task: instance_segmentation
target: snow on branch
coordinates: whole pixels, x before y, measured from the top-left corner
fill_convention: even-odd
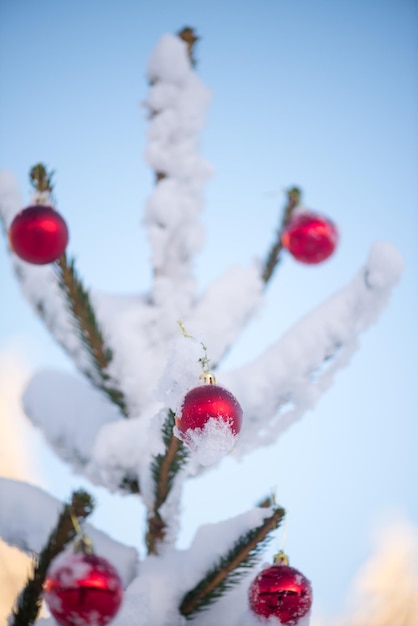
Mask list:
[[[41,489],[24,482],[0,477],[0,501],[2,505],[0,509],[0,537],[7,543],[29,553],[39,553],[46,542],[51,531],[55,526],[62,507],[61,503]],[[107,535],[88,524],[83,527],[92,541],[96,552],[113,562],[118,570],[125,586],[135,577],[138,556],[136,549],[124,545],[112,539]]]
[[[220,555],[196,585],[184,596],[180,605],[180,612],[189,619],[193,619],[196,614],[202,611],[208,610],[215,601],[240,582],[248,569],[255,565],[262,550],[269,538],[269,534],[277,528],[285,513],[281,507],[273,509],[262,509],[263,521],[256,526],[246,531],[233,542],[224,553]]]
[[[145,155],[147,162],[156,172],[157,183],[146,207],[145,221],[152,250],[152,266],[154,270],[153,300],[155,304],[168,306],[176,311],[177,317],[184,317],[194,293],[194,286],[192,270],[192,258],[201,247],[203,240],[203,229],[198,219],[202,206],[201,189],[212,170],[198,154],[199,133],[205,122],[205,113],[209,100],[209,92],[193,69],[189,56],[187,43],[178,37],[166,33],[161,39],[149,59],[147,72],[151,85],[145,106],[150,110],[150,122],[148,132],[148,144]]]
[[[242,538],[253,532],[260,532],[263,527],[265,531],[264,539],[272,527],[280,521],[274,509],[256,508],[228,520],[202,526],[197,532],[189,549],[185,550],[167,549],[157,557],[153,555],[149,556],[142,562],[137,577],[126,590],[123,604],[119,613],[113,622],[114,626],[146,626],[161,624],[173,626],[184,626],[185,622],[180,612],[180,607],[183,597],[200,582],[205,576],[232,548]],[[236,615],[236,605],[232,607],[235,614],[233,619],[212,621],[216,607],[215,603],[208,611],[200,615],[199,624],[236,624],[241,623]],[[46,626],[50,622],[40,622]],[[239,587],[245,586],[245,581]]]
[[[67,373],[53,370],[43,370],[35,374],[28,383],[23,396],[23,404],[25,412],[34,425],[41,429],[48,442],[61,459],[71,463],[74,469],[79,471],[88,463],[97,434],[101,427],[107,424],[121,419],[116,407],[107,400],[102,394],[83,379]]]
[[[273,444],[278,435],[305,412],[313,407],[323,392],[332,384],[335,373],[347,364],[357,347],[357,336],[375,322],[388,301],[391,290],[398,280],[402,269],[403,263],[398,251],[389,243],[375,243],[371,250],[367,263],[352,282],[290,329],[285,335],[251,363],[237,370],[223,373],[223,382],[239,399],[244,412],[243,427],[233,453],[240,457],[261,445]]]
[[[44,370],[35,374],[28,383],[23,396],[23,405],[26,414],[35,426],[40,428],[48,442],[60,458],[70,464],[75,471],[82,473],[94,482],[114,490],[119,489],[133,493],[139,493],[138,474],[135,466],[126,464],[117,472],[97,470],[94,459],[94,449],[102,431],[106,426],[128,422],[122,419],[116,406],[85,380],[67,373],[50,370]],[[136,434],[133,440],[131,431],[131,438],[127,437],[131,442],[136,440]],[[112,458],[110,454],[109,468],[112,464]],[[113,475],[113,480],[109,479],[109,474]],[[135,430],[136,423],[131,427]]]
[[[213,283],[196,303],[191,314],[190,319],[186,319],[186,326],[193,335],[203,337],[211,359],[212,366],[218,362],[238,337],[251,317],[262,304],[263,300],[263,289],[264,285],[260,274],[260,270],[255,264],[247,268],[236,266],[230,267],[224,274]]]

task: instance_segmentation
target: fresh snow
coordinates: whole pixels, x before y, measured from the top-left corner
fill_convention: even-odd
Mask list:
[[[42,430],[48,442],[62,459],[71,462],[75,468],[81,469],[88,464],[98,432],[104,425],[122,420],[116,406],[109,403],[103,395],[83,378],[64,372],[59,372],[51,370],[43,370],[34,375],[27,386],[23,396],[23,406],[26,414],[31,420],[33,424]],[[83,416],[88,408],[88,420]]]
[[[174,434],[180,439],[185,442],[192,452],[196,460],[203,466],[209,466],[219,462],[231,451],[235,444],[237,437],[232,431],[230,425],[219,416],[219,419],[213,417],[209,419],[203,428],[188,429],[184,434],[180,432],[178,428],[174,426]]]
[[[216,339],[214,331],[218,326],[215,313],[207,314],[208,334],[211,344],[202,333],[193,339],[183,337],[175,319],[170,334],[163,328],[161,338],[157,333],[137,332],[143,316],[146,330],[155,315],[142,314],[146,306],[141,300],[135,299],[109,304],[109,313],[106,318],[105,305],[110,298],[99,298],[103,319],[109,319],[110,334],[121,349],[115,351],[115,361],[124,362],[124,389],[129,395],[134,416],[141,419],[124,420],[103,395],[91,388],[90,383],[65,373],[43,372],[35,375],[25,392],[24,403],[26,413],[45,435],[61,456],[95,482],[115,491],[125,475],[139,475],[144,492],[151,496],[153,489],[148,468],[152,456],[162,451],[160,428],[165,415],[160,413],[162,406],[177,411],[186,392],[198,384],[202,369],[199,361],[204,355],[202,341],[207,346],[209,357],[215,361],[233,338],[222,322],[228,315],[219,318],[219,327],[226,329],[222,339]],[[388,301],[392,287],[398,279],[403,264],[399,254],[389,243],[378,243],[373,246],[366,264],[348,285],[299,322],[253,361],[235,370],[217,372],[218,382],[230,390],[239,400],[244,412],[243,427],[231,454],[241,457],[262,445],[271,445],[283,431],[307,410],[314,407],[320,396],[332,383],[336,372],[347,364],[358,345],[358,334],[374,323]],[[196,324],[185,322],[187,332],[193,333],[203,318],[203,314]],[[224,302],[225,289],[219,289],[220,302]],[[63,407],[60,399],[63,394],[69,401]],[[195,465],[191,464],[190,471],[195,473]],[[141,367],[144,359],[148,367]]]
[[[337,371],[348,363],[358,345],[358,335],[375,322],[386,305],[403,267],[399,253],[388,243],[374,244],[366,263],[350,283],[274,341],[266,351],[251,362],[228,372],[221,368],[223,357],[265,300],[260,264],[229,268],[199,296],[193,272],[195,256],[203,246],[204,234],[199,218],[202,208],[202,188],[212,169],[199,155],[199,136],[211,96],[189,63],[185,44],[172,35],[164,35],[151,56],[147,72],[151,84],[146,104],[150,119],[145,159],[154,170],[163,174],[146,203],[144,221],[150,242],[153,282],[150,293],[123,296],[91,292],[91,297],[103,334],[114,355],[108,373],[126,399],[130,419],[124,419],[105,395],[77,376],[47,370],[34,375],[24,394],[24,410],[57,453],[77,471],[112,491],[118,489],[124,476],[139,477],[144,503],[152,508],[154,487],[150,465],[155,455],[164,451],[160,430],[169,409],[177,412],[187,391],[199,384],[204,343],[219,383],[236,395],[243,409],[243,428],[230,454],[239,458],[263,445],[270,445],[291,424],[315,404],[332,383]],[[161,512],[169,522],[166,540],[158,557],[148,557],[137,567],[137,551],[114,541],[86,524],[86,529],[98,552],[116,565],[127,588],[122,608],[113,626],[182,626],[186,620],[177,614],[177,606],[182,597],[245,530],[258,526],[270,511],[260,508],[225,522],[201,527],[188,551],[172,547],[178,526],[182,481],[205,469],[205,462],[218,462],[223,453],[209,448],[207,437],[179,474]],[[0,479],[0,536],[25,551],[39,551],[53,528],[61,505],[44,491],[16,481]],[[77,368],[95,376],[89,357],[75,332],[52,267],[30,266],[11,253],[11,259],[23,292],[36,311],[43,310],[47,327],[73,359]],[[255,626],[261,623],[248,609],[248,585],[256,573],[250,572],[245,580],[194,621],[201,626]],[[0,174],[0,213],[6,229],[22,207],[15,181],[8,172]],[[183,336],[177,323],[180,319],[193,338]],[[308,626],[308,615],[297,626]],[[51,618],[39,622],[53,625]]]
[[[187,315],[193,297],[194,289],[192,258],[200,249],[203,243],[203,228],[198,218],[202,208],[202,186],[211,173],[211,167],[199,156],[199,134],[205,122],[205,111],[209,103],[210,93],[192,68],[188,58],[186,44],[177,37],[167,34],[161,38],[148,63],[148,74],[151,86],[146,104],[151,114],[148,132],[148,145],[145,155],[147,162],[156,172],[160,172],[166,176],[155,188],[146,206],[145,223],[153,252],[151,262],[154,270],[155,278],[152,296],[156,305],[173,310],[181,318]]]
[[[44,547],[51,531],[55,526],[63,506],[60,502],[40,488],[17,480],[0,478],[0,501],[2,505],[0,509],[0,535],[4,541],[10,545],[15,546],[28,553],[38,553]],[[115,566],[125,586],[136,576],[138,555],[135,548],[126,546],[112,539],[86,522],[82,528],[93,543],[94,548],[97,554],[106,558]]]
[[[374,323],[387,304],[392,288],[398,281],[403,264],[400,254],[391,244],[385,242],[373,244],[366,264],[349,284],[297,323],[255,360],[236,370],[223,373],[223,383],[238,397],[244,413],[243,427],[233,454],[240,457],[262,445],[271,445],[284,430],[307,410],[313,408],[323,392],[330,387],[338,370],[347,365],[358,346],[358,335]]]

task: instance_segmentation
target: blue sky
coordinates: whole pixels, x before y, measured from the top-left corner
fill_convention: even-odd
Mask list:
[[[286,258],[268,292],[267,304],[230,357],[228,367],[253,357],[322,300],[344,285],[363,263],[373,240],[388,240],[397,246],[405,261],[404,275],[380,321],[360,341],[360,349],[316,408],[274,445],[238,465],[227,461],[220,470],[190,484],[185,497],[184,544],[198,523],[240,513],[275,485],[279,501],[288,509],[288,548],[292,562],[313,580],[317,610],[333,613],[342,604],[351,576],[368,553],[372,529],[399,514],[418,522],[417,474],[418,266],[417,238],[418,234],[418,7],[414,1],[364,0],[266,0],[199,3],[186,0],[106,1],[0,0],[0,167],[15,171],[24,197],[28,201],[27,173],[31,165],[42,160],[56,171],[56,193],[60,210],[70,224],[71,246],[87,284],[99,289],[119,292],[145,290],[149,283],[148,246],[141,224],[142,208],[152,188],[152,175],[142,160],[147,122],[140,104],[146,97],[145,65],[150,52],[161,35],[191,24],[202,37],[197,50],[199,73],[214,95],[202,141],[202,153],[216,168],[205,194],[207,242],[196,267],[202,289],[227,266],[265,255],[276,227],[283,188],[296,183],[305,190],[305,204],[332,216],[341,230],[341,243],[334,258],[320,267],[308,268]],[[14,281],[4,244],[0,249],[1,346],[17,345],[33,367],[71,367],[24,302]],[[60,480],[51,478],[51,490],[64,497],[78,480],[60,475]],[[96,515],[98,524],[114,528],[115,522],[106,498]],[[119,522],[117,533],[136,542],[137,519],[133,523]],[[191,504],[203,490],[205,496],[198,516]],[[136,505],[121,503],[135,517]]]

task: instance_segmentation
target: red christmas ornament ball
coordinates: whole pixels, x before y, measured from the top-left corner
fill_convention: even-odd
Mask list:
[[[252,611],[258,615],[267,618],[274,616],[278,618],[283,625],[290,626],[295,626],[299,620],[309,612],[312,604],[312,589],[309,580],[296,569],[287,565],[275,564],[259,573],[252,583],[249,590],[249,600]]]
[[[336,226],[329,218],[310,212],[302,212],[293,216],[288,224],[283,230],[281,241],[284,248],[288,249],[294,258],[299,261],[306,264],[318,264],[330,257],[334,251],[338,242],[338,232]]]
[[[51,565],[44,587],[44,596],[50,612],[58,623],[62,626],[104,626],[110,622],[119,610],[122,601],[123,593],[122,582],[116,570],[105,558],[92,554],[87,554],[80,551],[59,556]]]
[[[189,391],[185,396],[182,404],[180,417],[176,417],[176,426],[187,442],[187,430],[203,429],[211,418],[228,424],[233,435],[238,435],[242,425],[242,409],[234,395],[226,389],[216,384],[203,384]]]
[[[11,247],[15,254],[28,263],[43,265],[55,261],[64,253],[69,237],[66,223],[59,213],[51,206],[38,204],[30,206],[22,210],[12,221],[9,231],[9,239]]]

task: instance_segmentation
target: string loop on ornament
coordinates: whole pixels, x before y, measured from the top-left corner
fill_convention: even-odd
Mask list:
[[[70,513],[71,521],[75,530],[77,535],[82,536],[83,536],[83,532],[79,523],[77,516],[76,516],[72,507],[70,507]]]
[[[288,565],[289,560],[285,552],[287,537],[287,513],[283,517],[283,522],[281,526],[282,530],[282,538],[281,543],[279,537],[279,524],[275,530],[275,540],[277,548],[277,552],[274,557],[274,562],[279,564]],[[271,496],[270,496],[273,507],[277,507],[277,487],[275,486],[271,488]]]
[[[271,489],[271,493],[270,498],[273,509],[277,507],[277,486],[272,486]],[[280,543],[278,529],[279,531],[279,525],[277,525],[274,532],[275,538],[276,548],[278,552],[279,550]]]
[[[198,377],[206,384],[216,384],[216,379],[214,374],[210,370],[209,366],[210,360],[207,353],[207,347],[201,340],[200,343],[204,352],[204,356],[198,359],[202,367],[203,373]],[[182,332],[184,337],[196,340],[195,337],[188,334],[182,321],[178,320],[178,324]]]
[[[287,537],[287,515],[285,515],[283,520],[283,524],[282,529],[283,527],[282,542],[282,551],[284,551],[286,547]]]
[[[195,339],[195,338],[187,333],[184,325],[182,321],[180,320],[177,321],[177,322],[182,332],[184,337],[187,338]]]
[[[93,554],[93,546],[92,542],[83,531],[77,518],[72,507],[70,507],[70,517],[77,537],[74,542],[74,550],[77,552],[83,552],[87,554]]]

